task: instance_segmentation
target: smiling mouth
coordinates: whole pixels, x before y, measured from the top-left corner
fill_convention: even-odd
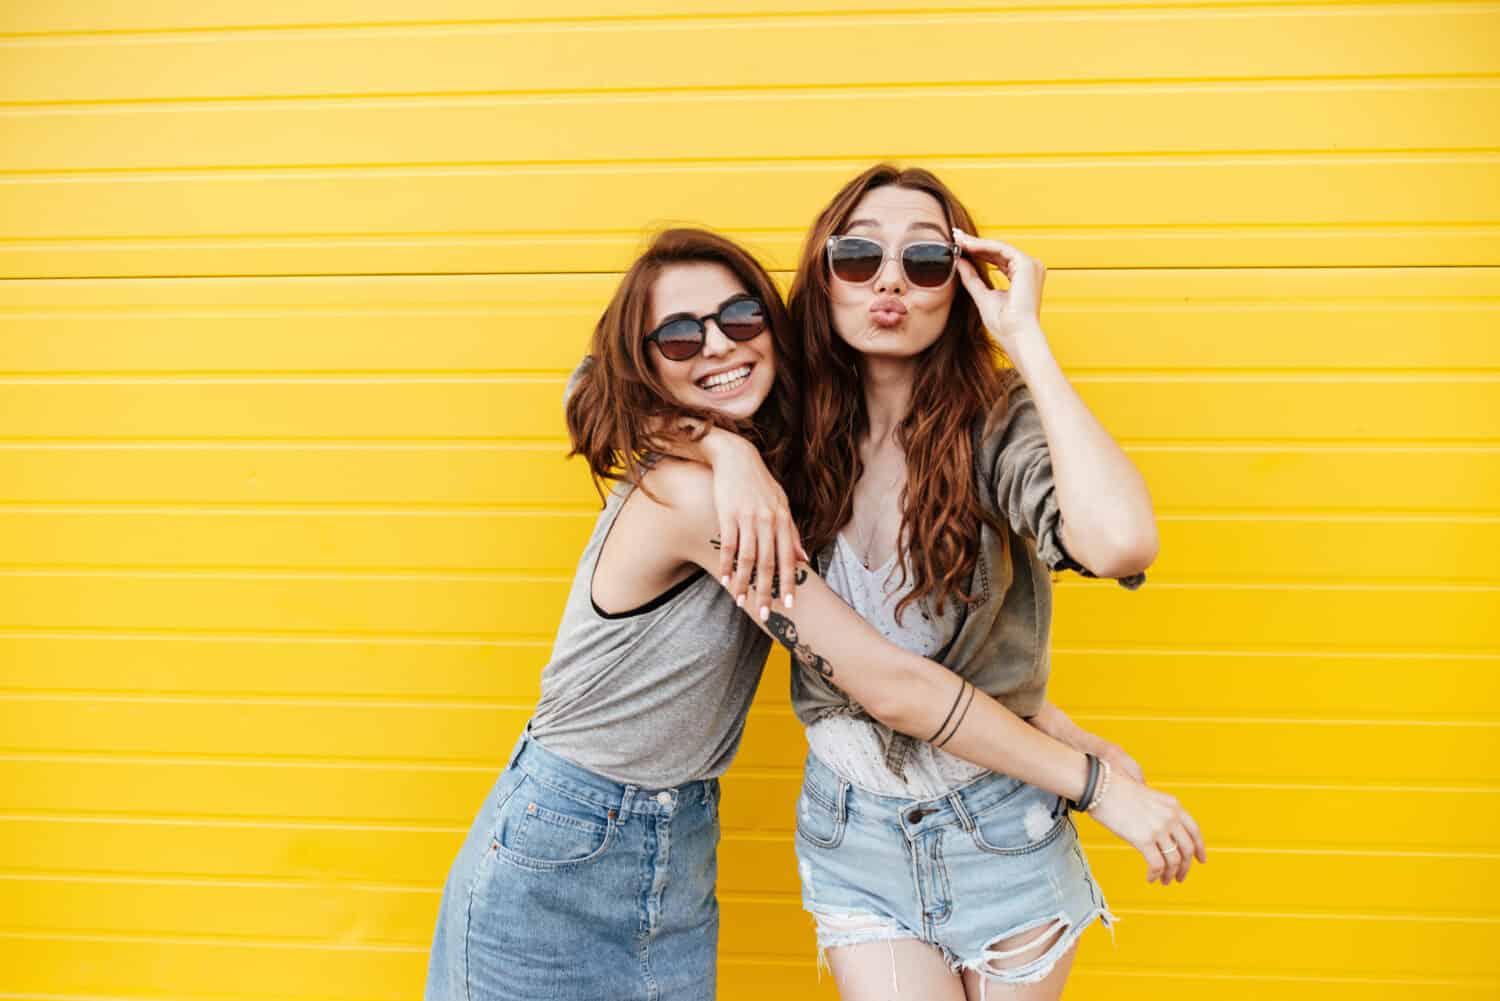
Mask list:
[[[730,393],[742,386],[747,380],[753,367],[747,364],[732,370],[708,376],[698,381],[697,386],[711,393]]]

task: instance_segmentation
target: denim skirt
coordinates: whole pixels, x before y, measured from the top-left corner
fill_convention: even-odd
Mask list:
[[[817,927],[819,951],[862,943],[915,939],[935,946],[955,972],[971,968],[988,980],[1021,983],[1041,981],[1094,918],[1110,928],[1116,920],[1092,874],[1071,818],[1057,795],[1003,774],[987,773],[941,797],[922,801],[882,796],[856,788],[809,752],[798,807],[796,844],[804,909],[812,913]],[[1006,951],[993,947],[1000,940],[1045,927],[1036,942],[1056,937],[1039,956],[1040,943]]]
[[[428,1001],[599,1001],[708,1001],[714,997],[719,914],[716,894],[719,781],[698,781],[664,790],[618,783],[561,758],[522,733],[505,768],[482,805],[449,872],[442,895],[430,956],[425,996]]]

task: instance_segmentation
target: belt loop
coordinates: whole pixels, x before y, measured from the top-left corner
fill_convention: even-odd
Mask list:
[[[514,766],[521,756],[526,746],[531,741],[530,732],[530,722],[528,721],[513,747],[506,764],[505,770],[508,770]]]
[[[851,786],[849,782],[841,777],[838,778],[838,791],[836,795],[836,811],[838,822],[843,824],[847,819],[847,799]]]
[[[640,787],[633,785],[626,785],[619,808],[620,819],[622,820],[629,816],[633,811],[634,807],[634,803],[640,791]]]
[[[962,797],[958,791],[948,793],[947,798],[953,809],[963,830],[972,833],[975,826],[972,816],[967,809]]]

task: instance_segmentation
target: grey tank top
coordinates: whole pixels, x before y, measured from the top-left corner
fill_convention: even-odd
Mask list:
[[[541,674],[541,696],[530,723],[532,737],[548,749],[585,768],[622,783],[660,789],[723,774],[739,747],[746,717],[770,650],[770,639],[756,627],[712,576],[701,570],[638,609],[614,614],[603,613],[592,601],[592,579],[603,545],[632,487],[619,484],[608,496],[578,565],[550,659]]]

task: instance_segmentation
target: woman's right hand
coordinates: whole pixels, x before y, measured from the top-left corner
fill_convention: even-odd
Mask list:
[[[1147,881],[1169,885],[1174,878],[1179,882],[1186,879],[1193,859],[1207,863],[1206,847],[1198,824],[1174,796],[1151,788],[1116,770],[1112,769],[1110,781],[1101,801],[1089,814],[1111,831],[1141,852],[1148,862]]]
[[[704,439],[703,453],[713,470],[714,499],[719,522],[720,581],[739,602],[765,622],[775,596],[780,595],[787,609],[793,608],[796,560],[810,561],[802,547],[785,492],[766,467],[757,449],[744,438],[716,427]]]

